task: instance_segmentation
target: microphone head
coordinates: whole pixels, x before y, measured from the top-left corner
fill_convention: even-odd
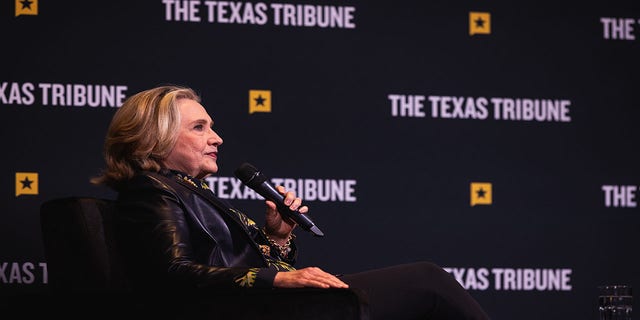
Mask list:
[[[266,177],[259,172],[257,168],[250,164],[245,162],[236,169],[234,173],[237,178],[243,183],[248,186],[253,188],[253,187],[258,185],[265,181],[266,181]]]

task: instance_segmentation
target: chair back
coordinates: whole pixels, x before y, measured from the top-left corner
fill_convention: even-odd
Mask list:
[[[115,200],[86,197],[68,197],[49,200],[41,204],[40,215],[45,258],[47,262],[49,285],[53,290],[62,291],[125,291],[128,287],[127,281],[124,274],[122,261],[116,249],[116,242],[114,238],[114,228]]]

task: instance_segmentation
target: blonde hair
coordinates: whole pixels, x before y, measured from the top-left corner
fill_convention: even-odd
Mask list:
[[[161,86],[140,92],[126,99],[122,106],[115,113],[109,126],[103,149],[106,167],[100,175],[91,179],[90,182],[94,184],[103,184],[118,190],[120,185],[134,176],[137,171],[145,170],[159,172],[162,167],[161,161],[166,158],[173,148],[177,139],[180,122],[180,114],[176,104],[179,99],[189,99],[200,102],[200,97],[190,88],[178,86]]]

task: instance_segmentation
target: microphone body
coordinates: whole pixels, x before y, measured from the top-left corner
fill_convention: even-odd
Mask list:
[[[284,196],[278,192],[274,186],[269,182],[266,176],[265,176],[254,167],[247,163],[243,163],[235,172],[236,177],[244,184],[255,191],[263,197],[275,203],[279,212],[294,221],[303,229],[310,232],[315,236],[324,236],[323,232],[322,232],[308,216],[297,211],[294,211],[284,204]]]

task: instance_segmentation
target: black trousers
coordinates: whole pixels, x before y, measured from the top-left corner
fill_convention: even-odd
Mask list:
[[[445,319],[449,320],[464,319],[485,320],[490,318],[474,298],[457,282],[453,276],[435,264],[428,262],[419,262],[393,266],[352,274],[346,274],[339,277],[353,288],[361,289],[368,299],[371,320],[410,320],[426,319],[433,320]]]

